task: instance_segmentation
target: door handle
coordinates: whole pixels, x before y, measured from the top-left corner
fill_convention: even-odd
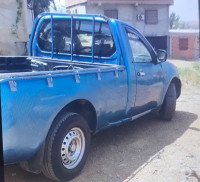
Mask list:
[[[143,76],[141,77],[145,76],[145,72],[139,71],[137,74],[137,76]]]

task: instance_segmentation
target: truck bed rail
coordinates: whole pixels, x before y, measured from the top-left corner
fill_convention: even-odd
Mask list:
[[[81,75],[90,74],[96,74],[97,78],[97,80],[101,80],[101,74],[107,72],[113,72],[113,77],[114,75],[117,79],[119,76],[118,72],[121,71],[125,70],[125,66],[120,65],[106,64],[93,63],[89,63],[74,61],[73,62],[64,60],[57,60],[57,61],[46,58],[47,59],[35,58],[28,58],[30,61],[35,62],[40,62],[43,64],[53,64],[58,63],[64,67],[71,67],[72,69],[57,70],[43,71],[22,72],[16,73],[6,73],[0,74],[0,82],[9,82],[10,88],[13,91],[17,91],[17,81],[19,80],[40,79],[47,79],[47,82],[49,87],[53,87],[53,78],[59,77],[74,76],[74,79],[76,83],[80,83],[81,78]],[[54,66],[57,67],[62,67],[60,66]],[[72,68],[76,67],[76,69]]]

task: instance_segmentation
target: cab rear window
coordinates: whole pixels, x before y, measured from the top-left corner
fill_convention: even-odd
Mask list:
[[[45,20],[41,26],[39,30],[38,37],[38,45],[39,47],[42,51],[51,52],[52,47],[52,43],[51,28],[51,21],[49,20]]]
[[[53,45],[53,50],[54,54],[71,54],[71,19],[53,19],[53,36],[51,34],[51,20],[44,20],[40,27],[37,40],[38,40],[38,45],[41,50],[47,52],[51,53],[52,47]],[[88,56],[92,56],[92,44],[93,40],[92,35],[92,20],[73,20],[73,54],[75,55]],[[116,51],[115,44],[108,23],[95,21],[94,42],[94,56],[99,57],[111,57]],[[52,42],[52,37],[54,38]]]

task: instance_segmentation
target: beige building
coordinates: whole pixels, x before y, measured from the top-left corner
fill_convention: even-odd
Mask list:
[[[32,1],[34,0],[17,0],[19,1],[13,0],[2,0],[0,4],[0,54],[1,56],[12,55],[19,56],[28,54],[28,46],[29,36],[31,33],[34,20],[34,16],[32,8]],[[61,0],[57,0],[56,2],[57,12],[64,13],[66,12],[65,6],[61,4]],[[55,10],[54,9],[50,7],[50,11],[55,12]],[[18,12],[22,15],[21,16],[17,15],[17,11]],[[16,21],[17,19],[18,23],[16,25]],[[27,4],[28,1],[28,6]]]
[[[32,27],[32,22],[33,22],[31,14],[31,11],[27,9],[27,0],[19,0],[17,3],[16,0],[8,0],[4,1],[1,1],[0,6],[0,23],[1,21],[0,28],[0,55],[22,55],[27,54],[27,43],[29,39],[29,33]],[[17,19],[17,23],[16,25],[16,21]]]

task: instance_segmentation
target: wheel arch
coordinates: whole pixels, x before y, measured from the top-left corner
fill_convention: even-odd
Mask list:
[[[172,83],[174,83],[174,84],[176,88],[176,93],[177,99],[178,99],[181,93],[181,82],[180,78],[176,77],[174,77],[171,81],[169,85]],[[168,87],[169,87],[169,86],[168,85]]]
[[[91,133],[95,132],[97,124],[97,120],[96,111],[92,103],[89,101],[85,99],[79,99],[72,101],[66,105],[57,113],[52,122],[48,132],[47,135],[52,131],[52,129],[56,124],[57,119],[64,114],[68,112],[71,112],[76,113],[82,116],[87,122],[90,129]],[[36,153],[30,160],[23,162],[20,163],[20,166],[25,170],[34,173],[40,173],[41,169],[42,171],[44,153],[46,145],[46,138],[45,140],[40,147]]]
[[[177,76],[175,76],[172,78],[168,81],[167,80],[166,86],[165,86],[163,95],[161,105],[160,106],[163,104],[167,91],[168,90],[171,83],[174,83],[175,85],[176,91],[176,95],[177,99],[178,99],[181,93],[181,81],[179,77]]]
[[[58,118],[65,113],[70,112],[76,113],[82,116],[87,122],[91,132],[95,132],[97,124],[97,118],[96,111],[92,103],[89,101],[85,99],[77,99],[73,101],[72,101],[63,107],[57,114],[54,119],[52,124],[50,125],[52,126],[54,125],[57,119]]]

